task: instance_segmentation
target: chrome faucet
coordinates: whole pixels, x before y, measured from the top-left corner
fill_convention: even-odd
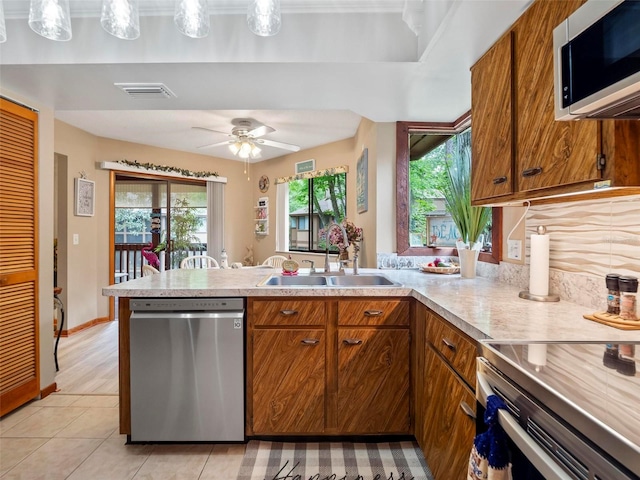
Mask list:
[[[316,273],[315,266],[315,262],[311,260],[302,260],[302,263],[310,263],[310,273]]]
[[[345,228],[340,224],[333,222],[328,225],[326,232],[326,246],[324,268],[325,273],[330,271],[329,253],[330,239],[330,233],[333,227],[337,226],[341,229],[343,236],[344,243],[345,243],[344,247],[346,250],[349,246],[347,235]]]

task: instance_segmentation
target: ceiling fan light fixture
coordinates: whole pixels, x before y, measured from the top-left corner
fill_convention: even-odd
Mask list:
[[[251,158],[255,159],[260,158],[260,154],[262,150],[254,144],[252,147],[250,155],[251,155]]]
[[[280,31],[281,25],[281,15],[280,0],[254,0],[249,6],[247,16],[247,23],[251,31],[258,36],[274,36]]]
[[[174,21],[179,31],[186,36],[193,38],[201,38],[205,37],[209,34],[210,24],[210,18],[208,10],[208,0],[176,0],[175,6]]]
[[[34,32],[46,38],[57,41],[67,41],[71,40],[72,36],[71,20],[69,6],[69,0],[31,0],[30,5],[28,24]]]
[[[136,40],[140,35],[139,12],[137,0],[103,0],[102,5],[102,9],[100,22],[104,30],[110,34],[118,38],[128,40]]]
[[[253,149],[253,144],[248,141],[243,141],[239,150],[238,155],[239,157],[244,159],[249,158]]]
[[[240,151],[241,145],[239,141],[237,142],[231,143],[229,146],[229,148],[233,155],[238,155],[239,151]]]

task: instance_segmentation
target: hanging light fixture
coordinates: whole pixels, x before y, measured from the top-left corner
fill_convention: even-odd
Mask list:
[[[42,36],[49,39],[59,41],[66,41],[71,40],[72,36],[71,20],[69,6],[69,0],[31,0],[30,7],[28,24],[33,31]]]
[[[7,37],[6,36],[6,28],[4,14],[2,0],[0,0],[0,43],[2,43],[6,42]]]
[[[249,7],[247,17],[247,22],[251,31],[257,35],[262,36],[274,36],[280,31],[281,23],[281,19],[280,0],[253,0]]]
[[[210,20],[208,9],[208,4],[207,0],[176,0],[175,6],[174,21],[179,31],[185,35],[194,38],[201,38],[205,37],[209,34]]]
[[[105,31],[118,38],[129,40],[135,40],[140,36],[139,13],[137,0],[103,0],[101,18],[100,22]]]

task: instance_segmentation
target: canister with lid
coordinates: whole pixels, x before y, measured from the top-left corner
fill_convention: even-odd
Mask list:
[[[619,274],[606,274],[606,284],[608,292],[607,295],[607,313],[614,314],[620,314],[620,302],[619,279]]]
[[[620,317],[625,320],[630,320],[637,321],[637,301],[638,279],[632,276],[620,276],[618,279],[618,283],[620,291]]]

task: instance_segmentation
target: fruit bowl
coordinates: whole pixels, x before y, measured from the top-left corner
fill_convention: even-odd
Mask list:
[[[460,269],[459,265],[453,265],[446,267],[441,267],[429,266],[425,264],[420,265],[420,270],[425,273],[448,274],[452,274],[459,273]]]

